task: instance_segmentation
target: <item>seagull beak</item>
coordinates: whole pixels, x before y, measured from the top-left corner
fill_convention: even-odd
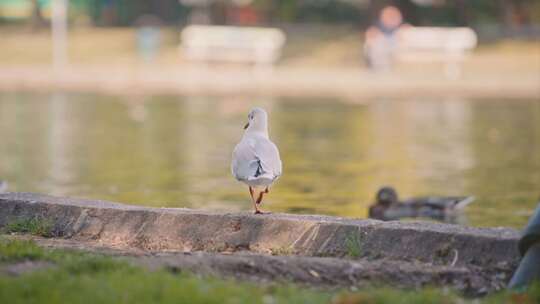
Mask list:
[[[244,126],[244,130],[248,128],[249,126],[249,122]]]

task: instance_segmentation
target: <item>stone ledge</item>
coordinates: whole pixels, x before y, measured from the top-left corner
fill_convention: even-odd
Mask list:
[[[426,222],[385,222],[363,219],[350,219],[326,216],[278,214],[258,215],[247,213],[225,213],[175,208],[151,208],[100,201],[58,197],[29,193],[0,193],[0,226],[4,226],[11,221],[21,218],[41,218],[52,221],[56,235],[77,240],[92,240],[104,245],[122,248],[136,248],[149,251],[171,251],[242,252],[246,251],[266,254],[277,251],[291,252],[297,255],[310,256],[345,257],[350,250],[350,246],[357,246],[361,256],[372,260],[385,259],[404,261],[417,261],[438,265],[448,265],[455,261],[455,266],[470,265],[493,267],[514,268],[519,258],[517,247],[519,232],[508,228],[476,228]]]

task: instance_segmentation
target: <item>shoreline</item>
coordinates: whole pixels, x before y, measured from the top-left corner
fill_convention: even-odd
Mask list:
[[[391,74],[383,74],[350,68],[323,69],[293,68],[277,67],[271,70],[258,70],[250,68],[230,67],[187,66],[165,68],[161,67],[136,66],[127,68],[123,66],[74,66],[61,70],[56,70],[48,66],[36,67],[15,66],[11,67],[0,67],[0,91],[39,91],[96,92],[112,94],[159,94],[219,96],[240,95],[301,98],[341,98],[344,102],[362,103],[371,98],[434,97],[454,97],[488,99],[492,98],[523,99],[540,99],[540,75],[525,75],[521,78],[496,75],[475,76],[464,74],[462,78],[454,80],[448,80],[441,75],[423,76],[419,74],[398,72]]]
[[[480,228],[425,222],[383,222],[375,220],[348,219],[330,216],[283,214],[256,215],[249,213],[225,213],[179,208],[152,208],[102,201],[68,198],[29,193],[0,193],[0,229],[17,238],[17,233],[32,233],[43,238],[31,238],[43,246],[54,248],[72,248],[137,257],[137,263],[155,268],[163,266],[203,274],[212,274],[249,279],[254,278],[266,281],[289,279],[295,282],[326,286],[361,287],[375,282],[408,287],[428,285],[449,286],[466,293],[479,295],[502,289],[518,263],[519,257],[517,246],[519,231],[507,228]]]

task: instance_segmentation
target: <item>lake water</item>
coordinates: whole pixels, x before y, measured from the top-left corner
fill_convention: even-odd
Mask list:
[[[227,98],[160,96],[113,96],[93,94],[35,93],[0,93],[0,178],[9,181],[11,191],[27,191],[108,200],[152,206],[183,207],[234,211],[251,209],[247,187],[235,181],[229,170],[231,151],[241,137],[249,108],[258,104],[270,111],[270,135],[279,147],[284,165],[284,174],[265,201],[263,209],[276,212],[312,213],[364,218],[376,191],[382,185],[394,185],[402,197],[417,195],[474,195],[477,199],[465,211],[467,224],[475,226],[503,226],[522,227],[540,199],[540,102],[532,100],[470,100],[451,98],[392,100],[360,100],[356,103],[329,100],[231,97]]]

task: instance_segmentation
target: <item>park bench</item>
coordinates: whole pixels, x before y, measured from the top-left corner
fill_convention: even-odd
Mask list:
[[[462,63],[469,51],[476,47],[477,43],[477,37],[475,33],[472,29],[465,27],[455,27],[451,28],[437,27],[405,27],[399,31],[399,41],[396,53],[396,59],[401,62],[442,62],[444,65],[444,72],[447,77],[454,79],[460,76]]]
[[[181,48],[183,56],[188,60],[192,61],[213,62],[225,62],[253,64],[256,66],[270,66],[278,60],[281,54],[281,50],[285,41],[285,35],[281,30],[273,28],[241,27],[231,26],[217,26],[189,25],[181,33]]]

